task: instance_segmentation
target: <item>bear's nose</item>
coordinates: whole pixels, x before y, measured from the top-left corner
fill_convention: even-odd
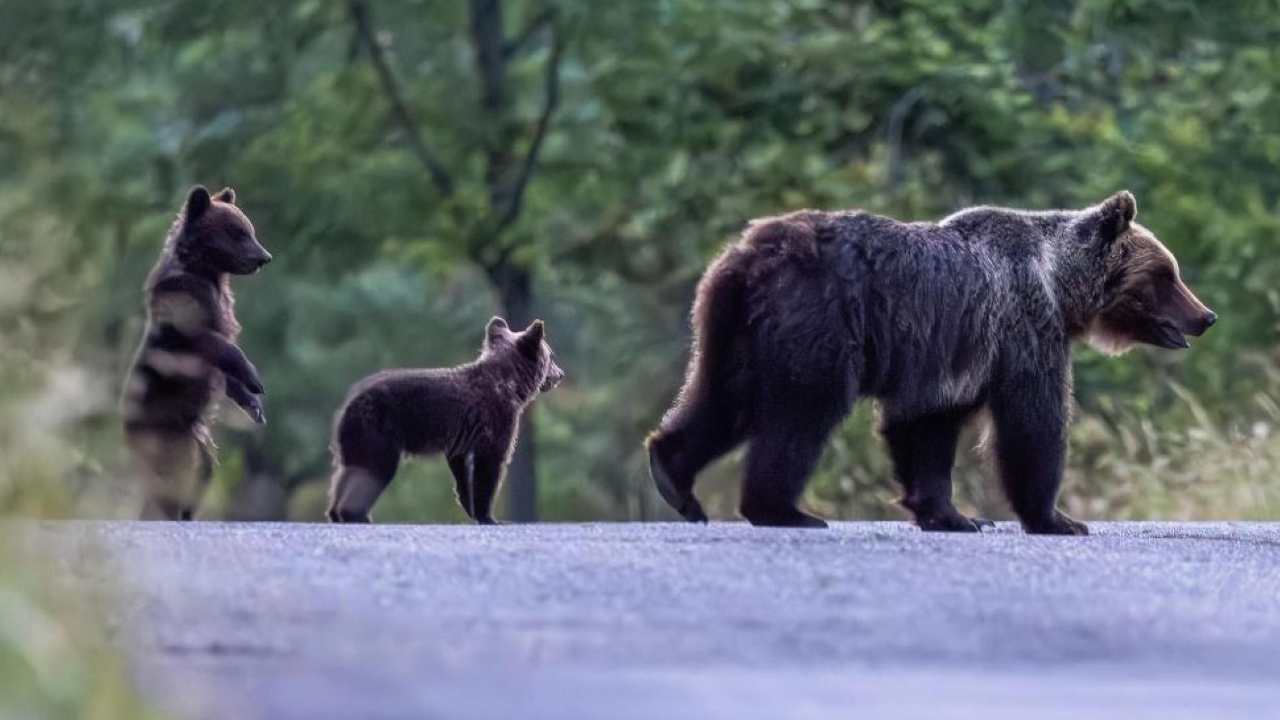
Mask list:
[[[1207,329],[1215,324],[1218,316],[1212,311],[1207,311],[1202,320],[1203,326]]]
[[[263,251],[262,257],[260,259],[260,264],[263,265],[270,263],[273,259],[271,254],[269,252]]]

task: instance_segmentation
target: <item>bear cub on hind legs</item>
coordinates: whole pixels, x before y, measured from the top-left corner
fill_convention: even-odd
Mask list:
[[[236,204],[236,193],[229,187],[211,195],[204,186],[193,187],[164,242],[163,252],[145,282],[147,325],[126,382],[122,405],[126,442],[144,486],[143,519],[191,520],[214,471],[214,450],[209,427],[225,394],[258,424],[266,423],[262,400],[265,390],[256,369],[236,343],[241,329],[235,315],[230,276],[254,274],[273,259],[257,239],[254,226]]]
[[[331,481],[328,520],[337,523],[369,523],[372,505],[394,478],[402,455],[444,454],[454,477],[458,502],[469,517],[479,524],[495,524],[492,508],[506,465],[515,447],[520,416],[537,395],[556,387],[565,376],[544,336],[544,323],[536,319],[525,331],[513,331],[501,317],[489,320],[480,356],[471,363],[448,369],[402,369],[381,371],[355,384],[337,415],[331,445],[335,470]]]

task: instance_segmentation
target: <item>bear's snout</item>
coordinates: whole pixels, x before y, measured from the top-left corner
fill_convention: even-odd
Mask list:
[[[1186,332],[1194,336],[1200,336],[1216,323],[1217,317],[1216,313],[1211,310],[1207,310],[1192,323],[1191,327],[1187,328]]]

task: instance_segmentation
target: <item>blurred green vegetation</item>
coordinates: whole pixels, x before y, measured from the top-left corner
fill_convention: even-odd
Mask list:
[[[1137,193],[1141,217],[1178,255],[1187,281],[1224,319],[1187,353],[1140,350],[1117,360],[1080,350],[1066,505],[1085,519],[1275,517],[1280,511],[1277,319],[1280,258],[1272,250],[1280,216],[1280,14],[1275,2],[1195,3],[1179,0],[994,1],[562,0],[203,2],[0,0],[0,368],[6,388],[30,402],[5,406],[4,443],[49,451],[0,456],[9,505],[34,514],[120,512],[82,499],[125,495],[114,399],[142,327],[142,280],[189,185],[232,185],[276,260],[262,275],[236,281],[244,348],[265,374],[269,425],[254,430],[232,410],[219,434],[221,465],[204,517],[319,519],[328,469],[327,436],[332,414],[351,382],[380,367],[453,365],[474,355],[488,315],[542,316],[571,381],[536,404],[514,476],[518,517],[528,517],[534,471],[538,515],[547,520],[672,518],[648,484],[640,442],[673,397],[684,370],[692,289],[708,258],[750,218],[801,207],[863,208],[903,218],[932,219],[977,202],[1036,208],[1086,206],[1123,187]],[[900,517],[886,460],[866,405],[842,429],[825,458],[808,500],[829,517]],[[377,509],[378,520],[459,521],[443,462],[410,464]],[[994,517],[1008,514],[981,457],[965,455],[959,475],[962,501]],[[710,470],[700,491],[720,517],[734,514],[737,457]],[[76,416],[54,431],[31,419],[39,403]]]

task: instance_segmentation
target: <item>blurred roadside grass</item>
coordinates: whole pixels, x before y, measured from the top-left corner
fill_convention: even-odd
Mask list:
[[[155,718],[161,717],[143,703],[130,682],[124,662],[109,642],[102,597],[70,597],[57,591],[49,569],[59,567],[58,559],[41,555],[42,550],[14,537],[22,526],[5,526],[7,516],[63,517],[92,511],[67,480],[83,470],[84,459],[77,455],[68,439],[71,427],[99,407],[104,398],[86,387],[86,377],[70,369],[26,362],[9,352],[0,357],[0,530],[6,537],[0,544],[0,718],[82,718],[92,720]]]
[[[1266,354],[1255,353],[1246,358],[1262,379],[1251,403],[1227,423],[1215,419],[1200,396],[1176,381],[1167,382],[1170,398],[1162,412],[1143,411],[1104,399],[1099,409],[1076,408],[1070,431],[1068,460],[1060,501],[1068,512],[1086,520],[1263,521],[1280,517],[1280,361]],[[810,503],[827,517],[898,519],[906,516],[894,506],[900,489],[892,482],[892,469],[883,448],[867,448],[868,444],[884,445],[874,431],[874,409],[865,403],[836,437],[810,490]],[[974,427],[961,442],[954,480],[960,509],[991,518],[1012,519],[995,473],[988,446],[979,447],[980,428]]]

